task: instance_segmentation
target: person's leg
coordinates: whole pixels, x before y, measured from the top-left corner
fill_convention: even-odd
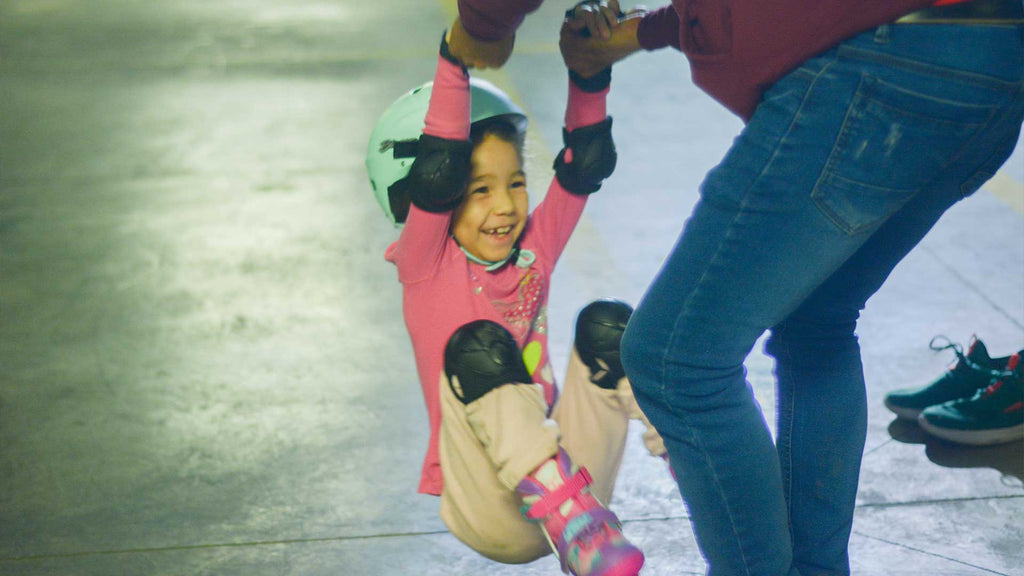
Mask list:
[[[561,394],[552,415],[562,432],[561,444],[572,457],[575,463],[588,469],[593,479],[594,494],[602,502],[609,503],[614,489],[615,481],[623,458],[629,419],[622,409],[615,389],[601,389],[587,379],[590,373],[574,348],[571,352]]]
[[[574,342],[562,388],[562,393],[552,415],[562,431],[561,444],[577,464],[588,469],[593,479],[593,491],[600,501],[609,504],[624,452],[629,419],[639,420],[645,424],[644,442],[651,454],[660,457],[665,453],[663,442],[637,405],[621,365],[619,349],[622,334],[632,310],[627,304],[614,300],[599,300],[585,306],[577,317]]]
[[[803,575],[849,573],[848,550],[867,415],[860,351],[855,332],[856,322],[869,297],[881,287],[894,267],[914,248],[950,206],[970,194],[995,173],[1011,153],[1019,136],[1021,107],[1018,103],[998,110],[1005,118],[997,118],[990,129],[977,133],[975,140],[930,181],[920,192],[874,233],[869,240],[782,322],[774,327],[764,349],[775,358],[778,383],[778,431],[776,437],[793,537],[794,563]],[[890,50],[908,52],[906,30],[895,26],[888,37]]]
[[[867,409],[859,346],[855,330],[859,314],[870,297],[879,290],[895,266],[916,246],[949,207],[973,192],[1004,163],[1018,139],[1019,119],[1014,130],[1012,122],[977,142],[979,150],[994,151],[988,156],[966,152],[943,172],[874,233],[869,240],[787,318],[772,328],[764,350],[775,358],[778,384],[776,443],[783,474],[783,484],[789,512],[794,551],[794,563],[803,575],[847,573],[849,563],[848,548],[867,421]]]
[[[560,432],[556,422],[546,417],[548,408],[540,386],[531,383],[519,349],[509,332],[494,322],[476,321],[459,328],[452,337],[445,350],[445,370],[440,383],[442,418],[439,445],[444,486],[441,498],[441,517],[456,537],[486,557],[505,563],[529,562],[554,550],[558,553],[564,571],[577,576],[603,575],[634,576],[643,562],[643,554],[622,536],[618,519],[592,496],[590,476],[578,467],[559,445]]]
[[[916,60],[906,65],[859,51],[886,47],[892,36],[866,35],[805,65],[775,85],[721,165],[705,180],[701,198],[680,240],[632,318],[623,341],[623,360],[641,406],[664,438],[710,574],[795,574],[787,504],[778,457],[759,409],[745,381],[742,362],[762,332],[786,318],[874,234],[882,224],[968,152],[989,159],[1010,133],[1007,126],[1020,119],[1003,114],[1019,96],[1020,86],[977,75],[982,66],[1019,59],[1019,36],[1004,35],[995,51],[984,42],[969,57],[982,62],[965,75]],[[857,352],[848,350],[838,390],[850,397],[833,396],[835,404],[864,402]],[[958,30],[949,26],[944,34],[935,27],[915,42],[960,50]],[[860,439],[834,446],[838,459],[859,462]],[[821,436],[847,432],[826,426]],[[830,573],[846,573],[848,568],[838,567]]]
[[[522,563],[534,560],[551,552],[548,542],[536,525],[527,521],[521,513],[522,499],[514,490],[519,481],[542,462],[551,458],[558,450],[559,430],[547,420],[547,405],[539,385],[513,384],[499,386],[467,404],[454,393],[447,377],[443,373],[439,387],[442,413],[439,446],[444,486],[441,497],[441,517],[454,536],[484,556],[503,563]]]

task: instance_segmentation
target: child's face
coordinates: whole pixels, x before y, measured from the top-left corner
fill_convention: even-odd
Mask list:
[[[474,149],[472,156],[472,172],[465,196],[453,215],[453,235],[463,248],[478,258],[489,261],[499,261],[507,258],[526,225],[529,203],[525,176],[519,155],[514,145],[494,135],[487,135]]]

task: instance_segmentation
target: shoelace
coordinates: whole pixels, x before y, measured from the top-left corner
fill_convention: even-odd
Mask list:
[[[999,370],[988,369],[990,380],[989,384],[978,389],[972,397],[966,399],[962,399],[961,402],[973,402],[990,396],[1004,386],[1007,379],[1012,378],[1020,360],[1020,356],[1015,354],[1011,358],[1005,369]]]
[[[949,369],[953,372],[965,370],[973,370],[986,372],[995,377],[1005,372],[1001,370],[993,370],[991,367],[978,364],[970,360],[964,352],[961,344],[953,342],[947,337],[943,335],[939,335],[932,338],[929,344],[929,348],[936,352],[941,352],[949,349],[953,350],[956,355],[957,361],[955,365]],[[943,345],[936,345],[937,340],[943,340],[947,343]]]
[[[945,350],[952,349],[956,355],[957,359],[957,364],[950,370],[954,371],[963,366],[967,366],[972,364],[963,352],[963,347],[958,343],[953,342],[947,337],[943,335],[939,335],[932,338],[929,344],[929,348],[936,352],[941,352]],[[945,344],[940,346],[935,343],[940,340],[944,340]]]

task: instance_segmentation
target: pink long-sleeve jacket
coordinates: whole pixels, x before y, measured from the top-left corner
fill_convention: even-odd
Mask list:
[[[534,208],[518,244],[536,256],[531,263],[523,259],[490,273],[483,265],[470,262],[450,234],[451,213],[431,213],[412,206],[399,239],[387,249],[385,258],[396,265],[403,288],[403,314],[415,354],[417,369],[430,423],[430,433],[418,491],[438,495],[442,488],[438,441],[441,418],[439,386],[442,377],[444,349],[451,335],[463,324],[484,318],[501,324],[516,338],[534,382],[543,386],[549,406],[554,404],[557,389],[549,362],[546,307],[551,273],[582,213],[587,197],[569,193],[554,178],[543,200]],[[467,140],[470,127],[470,92],[467,74],[459,67],[439,57],[424,133],[450,139]],[[570,83],[566,120],[568,130],[605,120],[607,89],[596,93],[583,92]]]

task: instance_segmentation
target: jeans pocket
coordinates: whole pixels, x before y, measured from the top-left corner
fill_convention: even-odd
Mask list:
[[[870,76],[863,76],[850,104],[845,120],[822,172],[810,195],[819,209],[847,234],[852,235],[875,228],[894,213],[938,175],[991,117],[995,110],[990,106],[962,103],[904,89]]]

